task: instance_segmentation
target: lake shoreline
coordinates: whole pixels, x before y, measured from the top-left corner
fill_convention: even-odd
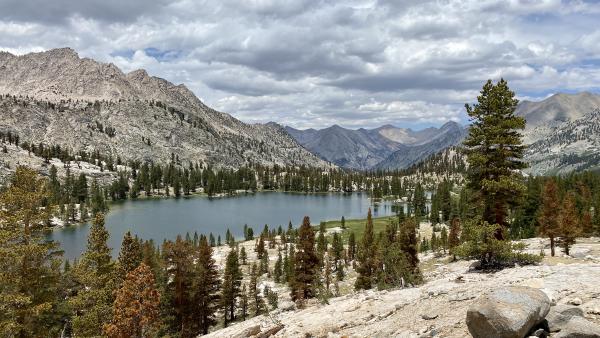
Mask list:
[[[243,228],[245,223],[257,233],[267,224],[270,228],[287,227],[290,221],[295,228],[300,225],[304,216],[309,216],[315,226],[322,221],[340,220],[342,216],[348,219],[357,219],[364,218],[369,208],[374,209],[374,217],[393,215],[391,202],[373,200],[365,193],[339,193],[335,192],[314,194],[267,191],[261,192],[237,195],[232,198],[196,198],[208,196],[197,195],[179,198],[150,198],[146,199],[117,201],[110,203],[110,211],[106,215],[106,227],[111,236],[111,247],[118,249],[124,232],[129,231],[145,240],[152,239],[158,244],[164,239],[174,239],[177,235],[212,234],[216,237],[224,235],[227,229],[238,239],[243,239]],[[48,235],[48,239],[58,241],[65,250],[65,256],[71,259],[79,255],[73,254],[85,250],[90,221],[79,224],[52,228]]]

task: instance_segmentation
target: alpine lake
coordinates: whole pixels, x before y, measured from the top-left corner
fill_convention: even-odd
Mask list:
[[[243,239],[243,229],[245,224],[253,228],[255,234],[260,233],[266,223],[272,229],[280,226],[286,230],[290,220],[295,228],[300,225],[304,216],[310,216],[311,224],[318,225],[321,221],[338,220],[343,216],[347,219],[356,219],[365,218],[369,207],[372,208],[373,217],[389,216],[395,214],[394,201],[384,200],[374,203],[366,193],[317,193],[313,194],[274,192],[258,192],[215,198],[209,198],[205,196],[196,196],[176,198],[154,198],[122,201],[111,203],[109,212],[106,217],[105,226],[110,235],[109,242],[113,256],[117,256],[124,234],[128,231],[144,240],[152,239],[157,245],[166,239],[174,240],[178,235],[185,236],[188,232],[192,237],[195,232],[199,235],[212,233],[216,237],[220,235],[223,241],[228,228],[237,240]],[[57,228],[48,233],[48,239],[58,241],[64,251],[64,258],[71,260],[79,257],[86,248],[90,223]]]

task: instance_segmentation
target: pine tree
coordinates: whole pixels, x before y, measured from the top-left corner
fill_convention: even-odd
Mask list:
[[[59,244],[47,241],[42,231],[52,210],[51,206],[44,204],[50,199],[51,195],[45,180],[38,178],[37,172],[18,166],[9,187],[0,194],[0,336],[12,337],[58,336],[58,320],[53,314],[58,304],[59,273],[61,263],[56,252]]]
[[[327,249],[328,244],[327,240],[325,236],[326,233],[325,222],[321,222],[319,228],[319,234],[317,240],[317,251],[319,259],[320,265],[322,266],[324,262],[324,256]]]
[[[561,238],[561,245],[566,255],[569,255],[570,248],[575,242],[576,237],[580,234],[580,228],[575,202],[575,193],[569,192],[564,199],[560,210],[559,223],[559,234]]]
[[[469,168],[467,175],[467,186],[474,193],[472,201],[480,204],[482,219],[490,224],[497,224],[502,227],[507,227],[507,220],[508,208],[516,203],[523,192],[525,188],[518,170],[526,168],[526,163],[522,161],[524,149],[519,131],[525,128],[525,119],[514,115],[518,100],[514,98],[514,93],[509,88],[506,81],[502,79],[495,84],[490,80],[484,85],[477,99],[478,103],[473,106],[465,105],[466,110],[472,122],[468,136],[463,143],[467,149]],[[497,239],[503,239],[503,231],[497,230],[496,235]]]
[[[219,301],[220,279],[217,265],[213,257],[213,251],[204,236],[199,242],[195,267],[194,280],[192,286],[191,296],[192,300],[192,316],[195,323],[192,325],[196,328],[194,334],[207,334],[210,327],[216,323],[215,313],[217,312],[219,305]]]
[[[279,250],[278,253],[278,258],[275,264],[274,269],[274,280],[276,283],[280,283],[283,275],[283,261],[281,253],[281,250]]]
[[[261,275],[267,273],[269,276],[270,278],[269,261],[269,257],[268,252],[269,251],[265,250],[260,260],[259,271],[259,272]]]
[[[315,251],[315,235],[310,223],[309,217],[305,216],[298,232],[298,243],[294,261],[295,268],[294,272],[294,276],[291,289],[291,296],[294,301],[300,301],[314,297],[315,283],[319,283],[316,279],[317,268],[319,261]]]
[[[240,298],[240,316],[243,322],[247,319],[249,306],[249,300],[248,289],[245,283],[242,286],[242,288]]]
[[[111,250],[107,244],[109,235],[104,226],[104,215],[98,212],[90,229],[86,251],[82,256],[79,262],[72,268],[75,281],[79,285],[77,295],[68,301],[73,311],[72,324],[74,336],[97,336],[101,334],[103,326],[112,320],[113,292],[118,285],[113,262],[111,256]]]
[[[413,218],[409,218],[402,224],[400,226],[399,242],[401,251],[405,253],[407,256],[410,268],[412,269],[412,274],[416,276],[420,276],[419,267],[418,248],[417,229],[417,221]]]
[[[448,246],[450,254],[453,255],[453,259],[455,260],[456,258],[454,254],[454,248],[458,246],[460,243],[460,221],[458,217],[456,217],[452,219],[450,227],[450,231],[448,237]]]
[[[376,268],[376,252],[377,250],[375,242],[371,210],[369,207],[365,230],[363,234],[361,245],[358,252],[358,261],[359,265],[357,269],[359,275],[356,280],[355,285],[355,289],[371,289],[374,281]]]
[[[264,231],[260,236],[255,250],[257,253],[257,257],[258,259],[262,259],[266,251],[265,246],[264,238],[265,236]]]
[[[354,232],[352,232],[349,234],[348,243],[348,259],[350,260],[354,260],[356,255],[356,241]]]
[[[341,229],[346,229],[345,218],[346,217],[342,216],[341,221]]]
[[[166,271],[166,280],[170,281],[168,282],[164,291],[164,296],[165,300],[168,304],[168,318],[167,325],[170,331],[185,337],[190,336],[193,330],[193,323],[190,317],[190,312],[192,311],[191,296],[193,287],[194,275],[194,260],[193,251],[190,243],[184,240],[178,235],[174,242],[170,241],[164,242],[162,250],[163,258]]]
[[[420,182],[417,182],[414,190],[412,202],[413,202],[413,208],[414,216],[418,219],[426,215],[426,199],[425,192]]]
[[[111,323],[105,326],[104,330],[107,336],[119,338],[124,337],[144,337],[152,335],[153,330],[157,328],[158,324],[160,295],[155,286],[155,280],[151,270],[148,266],[142,263],[135,269],[127,274],[126,278],[122,286],[117,292],[115,301],[113,307],[113,318]]]
[[[541,199],[542,197],[542,203],[540,207],[538,221],[540,225],[540,234],[546,236],[550,239],[551,256],[555,256],[555,240],[559,235],[560,228],[559,225],[560,205],[557,185],[554,179],[550,179],[545,183]]]
[[[251,303],[251,309],[254,317],[262,313],[264,308],[264,301],[260,295],[258,288],[258,269],[255,262],[253,264],[251,270],[249,285],[249,291]]]
[[[242,273],[239,267],[237,250],[230,250],[226,260],[226,264],[223,279],[221,301],[221,307],[224,313],[224,326],[227,326],[229,322],[235,321],[235,314],[237,306],[237,299],[241,294],[241,287]]]
[[[332,243],[331,251],[330,255],[333,261],[333,265],[336,273],[336,280],[341,281],[344,277],[344,266],[342,260],[342,256],[344,248],[343,243],[341,237],[338,233],[334,233]]]
[[[240,250],[240,259],[242,263],[242,265],[246,265],[247,263],[247,255],[246,250],[244,246],[242,246]]]
[[[121,278],[125,279],[128,273],[134,270],[139,266],[142,261],[142,255],[141,246],[138,239],[134,238],[129,231],[125,233],[122,243],[121,248],[118,259]]]

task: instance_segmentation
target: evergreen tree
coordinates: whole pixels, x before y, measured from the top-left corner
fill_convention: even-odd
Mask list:
[[[576,237],[580,234],[580,227],[575,203],[575,193],[569,192],[564,199],[560,210],[559,223],[559,234],[561,238],[561,245],[566,255],[570,254],[570,248],[575,242]]]
[[[244,246],[242,246],[240,250],[240,259],[242,263],[242,265],[246,265],[247,263],[247,254]]]
[[[269,274],[269,278],[270,276],[269,263],[269,257],[268,252],[269,251],[265,250],[260,260],[259,271],[261,275],[266,273]]]
[[[245,282],[242,286],[241,294],[240,299],[240,316],[243,322],[247,319],[249,306],[249,299],[248,290],[246,285]]]
[[[346,217],[342,216],[341,221],[341,229],[344,229],[342,230],[346,229],[345,218]]]
[[[276,283],[280,283],[283,275],[283,261],[281,253],[281,250],[279,250],[278,253],[278,258],[275,264],[274,269],[274,280]]]
[[[332,258],[337,280],[340,281],[343,279],[344,275],[344,269],[343,271],[344,266],[342,260],[342,256],[344,248],[341,236],[337,233],[334,233],[332,241],[332,244],[330,256]]]
[[[327,251],[328,242],[325,236],[326,233],[325,222],[321,222],[319,228],[319,233],[317,241],[317,250],[320,263],[321,267],[323,265],[325,252]]]
[[[51,197],[46,181],[39,178],[34,171],[18,166],[9,187],[0,194],[0,335],[7,337],[29,337],[53,335],[59,335],[58,319],[54,315],[58,305],[58,295],[60,276],[59,272],[61,263],[56,252],[57,243],[47,241],[42,231],[52,210],[51,206],[45,204]]]
[[[141,246],[138,239],[134,238],[129,231],[125,233],[122,243],[121,248],[118,259],[121,278],[125,279],[128,273],[134,270],[139,266],[142,261],[142,253]]]
[[[194,260],[193,251],[190,243],[184,240],[178,235],[175,241],[166,241],[163,245],[162,251],[164,263],[166,270],[166,280],[170,281],[166,285],[164,292],[165,303],[168,309],[165,321],[170,332],[186,337],[192,335],[194,324],[191,317],[192,307],[191,302],[192,298],[194,275]]]
[[[524,149],[519,131],[525,128],[525,119],[514,115],[518,100],[514,98],[514,93],[509,88],[506,81],[502,79],[495,84],[490,80],[484,85],[477,99],[478,103],[473,106],[464,105],[472,122],[468,135],[464,142],[467,149],[469,168],[467,176],[467,186],[473,193],[473,203],[479,203],[483,221],[503,227],[508,226],[507,217],[509,207],[515,205],[525,188],[518,170],[525,168],[527,164],[522,161]],[[498,239],[503,239],[503,231],[499,230],[495,232]]]
[[[359,265],[357,269],[359,275],[356,280],[355,285],[355,289],[368,289],[372,288],[375,276],[376,268],[376,252],[377,250],[375,242],[371,210],[369,207],[365,230],[363,234],[361,245],[358,252],[358,261]]]
[[[294,301],[312,298],[315,296],[315,283],[319,283],[316,279],[317,268],[319,261],[315,251],[315,235],[310,223],[309,217],[305,216],[298,232],[298,242],[297,251],[295,255],[294,263],[295,267],[291,290],[291,296]]]
[[[356,241],[354,232],[352,232],[349,234],[348,243],[348,259],[350,260],[354,260],[356,255]]]
[[[226,264],[223,279],[221,301],[221,307],[224,313],[224,326],[227,326],[229,322],[235,321],[235,314],[237,306],[237,299],[241,294],[241,287],[242,273],[239,266],[237,250],[230,250],[226,260]]]
[[[258,273],[259,275],[258,269],[256,263],[253,263],[251,270],[249,285],[249,291],[251,303],[251,307],[254,317],[262,313],[264,308],[264,301],[260,295],[258,288]]]
[[[460,221],[458,217],[456,217],[452,219],[450,227],[450,231],[448,237],[448,247],[451,255],[452,254],[453,255],[453,259],[455,259],[454,250],[455,246],[456,248],[460,243]]]
[[[414,276],[420,276],[419,266],[418,250],[417,227],[417,223],[414,218],[410,218],[400,225],[399,243],[401,251],[406,254],[409,266],[411,270],[410,273]],[[415,278],[416,281],[420,278]]]
[[[420,182],[417,182],[414,190],[412,202],[413,206],[412,207],[415,218],[419,219],[427,214],[426,207],[426,199],[425,192]]]
[[[86,337],[100,335],[105,324],[109,323],[112,318],[112,307],[114,299],[113,292],[118,284],[108,242],[109,235],[104,226],[104,215],[98,212],[95,216],[88,238],[87,249],[79,261],[73,268],[74,279],[78,285],[77,295],[69,300],[70,305],[73,310],[72,325],[74,335]]]
[[[255,250],[257,254],[257,257],[259,260],[262,259],[266,251],[264,239],[265,235],[263,231],[260,236]]]
[[[540,207],[539,214],[540,234],[546,236],[550,239],[551,256],[555,256],[555,240],[559,235],[559,223],[560,205],[558,193],[558,188],[554,179],[549,179],[544,186],[542,198],[542,203]]]
[[[150,268],[143,263],[135,269],[127,274],[126,278],[122,286],[117,292],[115,301],[113,307],[113,318],[110,324],[105,325],[104,331],[108,337],[137,337],[141,338],[153,335],[153,331],[158,327],[160,295],[156,288],[154,276]]]
[[[217,312],[219,304],[220,279],[217,265],[213,257],[213,251],[204,236],[199,242],[195,270],[195,276],[192,287],[192,317],[195,322],[194,327],[196,327],[195,334],[207,334],[210,327],[216,323],[215,313]]]

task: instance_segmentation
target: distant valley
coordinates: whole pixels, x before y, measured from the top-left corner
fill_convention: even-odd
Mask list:
[[[373,129],[365,129],[351,130],[335,125],[331,127],[319,130],[312,129],[302,130],[286,127],[286,131],[307,149],[316,155],[341,167],[361,170],[384,169],[400,169],[405,168],[422,160],[431,155],[451,146],[461,143],[468,131],[456,122],[448,122],[439,128],[432,127],[417,131],[388,125]]]

